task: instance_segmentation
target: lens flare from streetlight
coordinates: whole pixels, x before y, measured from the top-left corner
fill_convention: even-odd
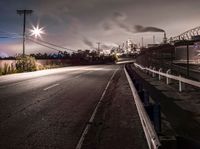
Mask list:
[[[34,25],[32,29],[30,29],[30,34],[31,32],[30,36],[34,36],[35,38],[39,38],[37,37],[41,38],[41,35],[44,34],[45,34],[44,29],[43,27],[40,28],[37,24],[36,28]]]

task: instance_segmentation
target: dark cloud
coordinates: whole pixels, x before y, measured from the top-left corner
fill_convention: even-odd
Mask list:
[[[107,31],[112,29],[112,27],[111,23],[107,22],[104,22],[103,24],[103,28],[106,32]]]
[[[156,27],[149,26],[145,27],[141,25],[135,25],[133,28],[131,24],[129,24],[127,20],[130,18],[127,18],[126,14],[119,12],[114,12],[113,15],[113,21],[121,28],[128,32],[134,33],[137,32],[135,33],[142,32],[165,32],[164,30]]]
[[[121,12],[114,12],[112,18],[113,22],[121,28],[128,32],[133,32],[131,27],[130,26],[127,22],[126,18],[127,18],[126,14]]]
[[[106,50],[113,48],[112,47],[108,45],[104,44],[102,44],[101,47],[101,49]]]
[[[114,11],[113,16],[115,19],[120,19],[124,18],[124,14],[123,14],[120,12],[115,12]]]
[[[132,28],[130,27],[128,23],[120,22],[118,22],[118,26],[128,32],[133,32]]]
[[[114,43],[102,43],[101,45],[101,49],[106,50],[110,50],[114,47],[118,47],[118,45]]]
[[[164,30],[156,27],[150,27],[152,26],[147,27],[141,26],[143,25],[136,25],[134,26],[135,32],[166,32]]]
[[[152,32],[166,32],[163,29],[151,26],[143,27],[145,26],[139,25],[134,25],[132,28],[132,25],[128,23],[127,19],[128,20],[129,19],[126,15],[126,14],[119,12],[114,12],[112,17],[112,21],[119,27],[123,29],[127,32],[133,33]],[[109,30],[113,27],[107,22],[106,22],[103,27],[104,27],[104,30]]]
[[[119,12],[114,12],[112,16],[112,20],[117,22],[121,22],[125,20],[127,16],[125,13]]]
[[[91,41],[98,41],[112,43],[119,43],[129,38],[132,34],[140,32],[163,32],[162,28],[164,28],[169,36],[175,36],[191,28],[197,27],[200,23],[199,17],[200,9],[199,10],[200,0],[195,0],[191,1],[187,0],[176,0],[178,1],[170,0],[156,0],[152,1],[146,0],[75,0],[57,0],[59,1],[51,0],[0,0],[0,30],[16,33],[22,33],[23,18],[16,14],[16,9],[33,9],[34,13],[30,16],[27,16],[27,31],[31,26],[31,24],[36,25],[38,21],[40,26],[45,28],[46,33],[43,37],[47,41],[56,43],[56,44],[65,46],[76,49],[90,47],[96,47],[96,44]],[[21,52],[21,43],[10,39],[10,45],[18,44],[19,50],[16,52]],[[10,51],[16,53],[15,46],[12,51],[10,47],[0,49],[1,52],[5,52]],[[136,42],[140,40],[138,36],[132,36]],[[0,47],[2,47],[3,43],[6,39],[0,39]],[[27,49],[31,43],[27,43]],[[144,42],[148,41],[147,36]],[[90,37],[89,39],[82,37]],[[101,28],[98,27],[100,23]]]
[[[86,37],[84,37],[83,40],[82,40],[85,45],[91,48],[95,47],[94,46],[92,41],[91,41]]]

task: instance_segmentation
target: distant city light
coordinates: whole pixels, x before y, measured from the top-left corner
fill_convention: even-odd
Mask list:
[[[30,36],[34,36],[35,38],[39,38],[37,37],[41,38],[41,35],[46,33],[44,31],[43,29],[45,28],[41,27],[41,29],[38,24],[36,27],[34,25],[32,29],[30,29],[30,34],[31,32]]]

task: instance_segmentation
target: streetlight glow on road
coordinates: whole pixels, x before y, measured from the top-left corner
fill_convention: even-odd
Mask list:
[[[41,27],[41,29],[38,24],[36,27],[34,25],[32,29],[30,29],[30,34],[31,32],[30,36],[34,36],[35,38],[39,38],[37,37],[41,38],[41,34],[45,34],[45,33],[43,29],[45,28]]]

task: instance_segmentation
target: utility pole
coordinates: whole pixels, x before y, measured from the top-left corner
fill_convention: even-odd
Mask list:
[[[31,15],[33,12],[33,10],[17,10],[17,14],[21,15],[19,16],[23,15],[23,57],[25,57],[25,45],[26,31],[26,15],[29,15],[27,14]]]
[[[189,59],[190,61],[189,56],[189,44],[187,40],[187,46],[186,44],[187,50],[187,77],[189,77],[189,70],[190,72],[189,67]]]

